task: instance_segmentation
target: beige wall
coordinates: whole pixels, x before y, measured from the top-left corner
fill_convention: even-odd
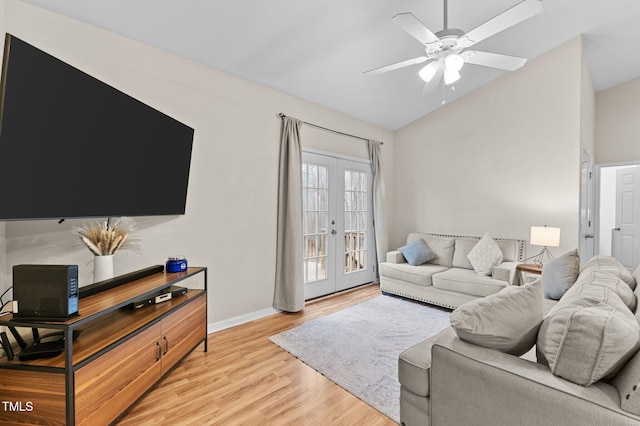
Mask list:
[[[582,49],[581,66],[581,98],[580,111],[581,115],[580,124],[580,138],[582,146],[592,159],[595,157],[595,120],[596,96],[588,66],[587,59],[584,49]]]
[[[530,225],[558,226],[562,229],[561,248],[553,250],[559,253],[578,246],[579,179],[581,116],[581,38],[576,38],[530,62],[519,70],[505,75],[396,132],[395,145],[395,219],[391,245],[401,245],[409,231],[418,231],[478,235],[488,232],[494,236],[529,239]]]
[[[619,162],[640,161],[640,77],[628,82],[598,93],[596,97],[596,124],[595,138],[596,142],[595,157],[596,163],[612,163]]]
[[[185,216],[138,218],[143,253],[116,253],[116,273],[122,273],[156,264],[163,264],[169,255],[184,254],[191,265],[207,266],[209,270],[209,323],[217,323],[270,311],[274,289],[277,179],[280,121],[276,115],[281,112],[322,126],[365,137],[384,141],[383,156],[385,162],[392,164],[393,136],[391,132],[283,93],[267,88],[120,36],[15,0],[0,0],[0,7],[6,7],[6,30],[194,128],[195,135],[186,212]],[[88,262],[92,259],[88,250],[77,246],[70,228],[84,221],[69,220],[59,225],[54,221],[6,222],[7,245],[6,252],[7,265],[22,263],[71,263],[80,265],[81,283],[91,282]],[[314,146],[328,150],[342,150],[344,154],[361,156],[364,142],[349,142],[343,146],[332,141],[326,142],[305,131]]]

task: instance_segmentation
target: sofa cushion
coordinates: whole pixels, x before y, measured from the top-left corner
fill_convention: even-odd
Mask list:
[[[502,240],[496,239],[495,241],[501,250],[503,254],[503,262],[515,262],[520,260],[519,255],[519,243],[517,240],[509,239]]]
[[[632,312],[624,303],[615,290],[606,285],[595,285],[582,276],[550,311],[541,324],[537,340],[537,348],[540,362],[549,366],[552,373],[578,384],[586,386],[616,373],[640,347],[640,326]]]
[[[636,282],[636,288],[637,286],[638,288],[637,283],[640,282],[640,264],[634,271],[632,274],[633,277]]]
[[[464,238],[456,238],[454,245],[454,250],[452,262],[452,267],[458,268],[462,268],[472,270],[473,268],[467,256],[471,250],[475,247],[479,240],[478,239]]]
[[[453,256],[452,267],[468,269],[474,269],[467,257],[469,253],[475,246],[479,242],[478,238],[459,237],[455,239],[454,253]],[[494,239],[494,240],[502,252],[503,256],[503,262],[515,262],[519,260],[519,244],[517,240],[502,240]]]
[[[493,239],[487,232],[468,254],[467,257],[473,268],[479,275],[491,276],[492,268],[502,262],[503,256],[502,252]]]
[[[537,280],[533,283],[523,286],[509,286],[497,293],[464,304],[451,313],[450,322],[460,339],[482,346],[519,356],[525,353],[534,346],[539,326],[543,319],[543,290],[541,281]]]
[[[387,263],[380,263],[379,269],[380,275],[385,277],[392,278],[414,284],[424,286],[428,286],[432,285],[432,276],[438,272],[447,271],[446,267],[441,266],[428,263],[416,266],[412,266],[407,263]]]
[[[636,289],[636,280],[633,274],[616,259],[613,257],[605,255],[598,255],[593,257],[585,264],[579,274],[593,270],[605,271],[616,275],[629,285],[632,289]]]
[[[438,257],[426,244],[421,238],[417,240],[413,241],[402,247],[398,248],[398,250],[404,257],[409,264],[415,266],[432,261]]]
[[[541,279],[544,287],[544,297],[548,299],[559,300],[564,294],[576,281],[580,268],[580,259],[577,250],[573,250],[551,260],[545,264],[542,269]]]
[[[589,299],[604,303],[609,304],[609,298],[615,295],[627,306],[632,313],[636,308],[636,296],[629,286],[618,277],[607,272],[602,272],[597,270],[593,270],[580,275],[574,286],[568,290],[566,294],[568,299],[580,300]]]
[[[496,293],[509,285],[507,282],[484,276],[479,275],[472,270],[456,268],[451,268],[434,274],[431,280],[433,286],[445,290],[481,297]]]
[[[636,285],[636,287],[634,290],[634,294],[636,297],[636,308],[634,312],[635,312],[636,319],[640,322],[640,303],[638,303],[638,300],[640,300],[640,285]],[[640,282],[640,270],[640,264],[635,270],[633,273],[634,279],[636,279],[636,282]]]
[[[422,233],[410,233],[407,238],[407,244],[418,239],[423,239],[427,245],[438,257],[430,263],[451,268],[452,264],[455,238],[450,237],[445,237]]]

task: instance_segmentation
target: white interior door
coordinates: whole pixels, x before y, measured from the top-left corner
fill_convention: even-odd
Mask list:
[[[302,180],[303,194],[303,253],[305,292],[305,299],[310,299],[373,281],[375,277],[375,260],[372,209],[372,176],[369,164],[313,153],[303,152]]]
[[[634,270],[640,263],[640,166],[617,169],[616,176],[616,225],[612,231],[612,255],[622,263],[627,269]]]

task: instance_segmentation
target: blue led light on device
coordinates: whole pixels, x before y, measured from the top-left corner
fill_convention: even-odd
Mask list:
[[[171,256],[167,259],[165,270],[170,273],[186,271],[188,266],[186,258],[183,256]]]

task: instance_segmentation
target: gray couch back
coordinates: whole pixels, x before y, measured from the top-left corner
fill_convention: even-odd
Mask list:
[[[469,269],[473,269],[467,258],[467,254],[477,243],[483,237],[415,232],[409,234],[407,238],[407,243],[420,239],[424,240],[425,242],[440,258],[433,262],[443,266]],[[516,262],[524,259],[524,240],[493,237],[503,253],[503,262]]]

